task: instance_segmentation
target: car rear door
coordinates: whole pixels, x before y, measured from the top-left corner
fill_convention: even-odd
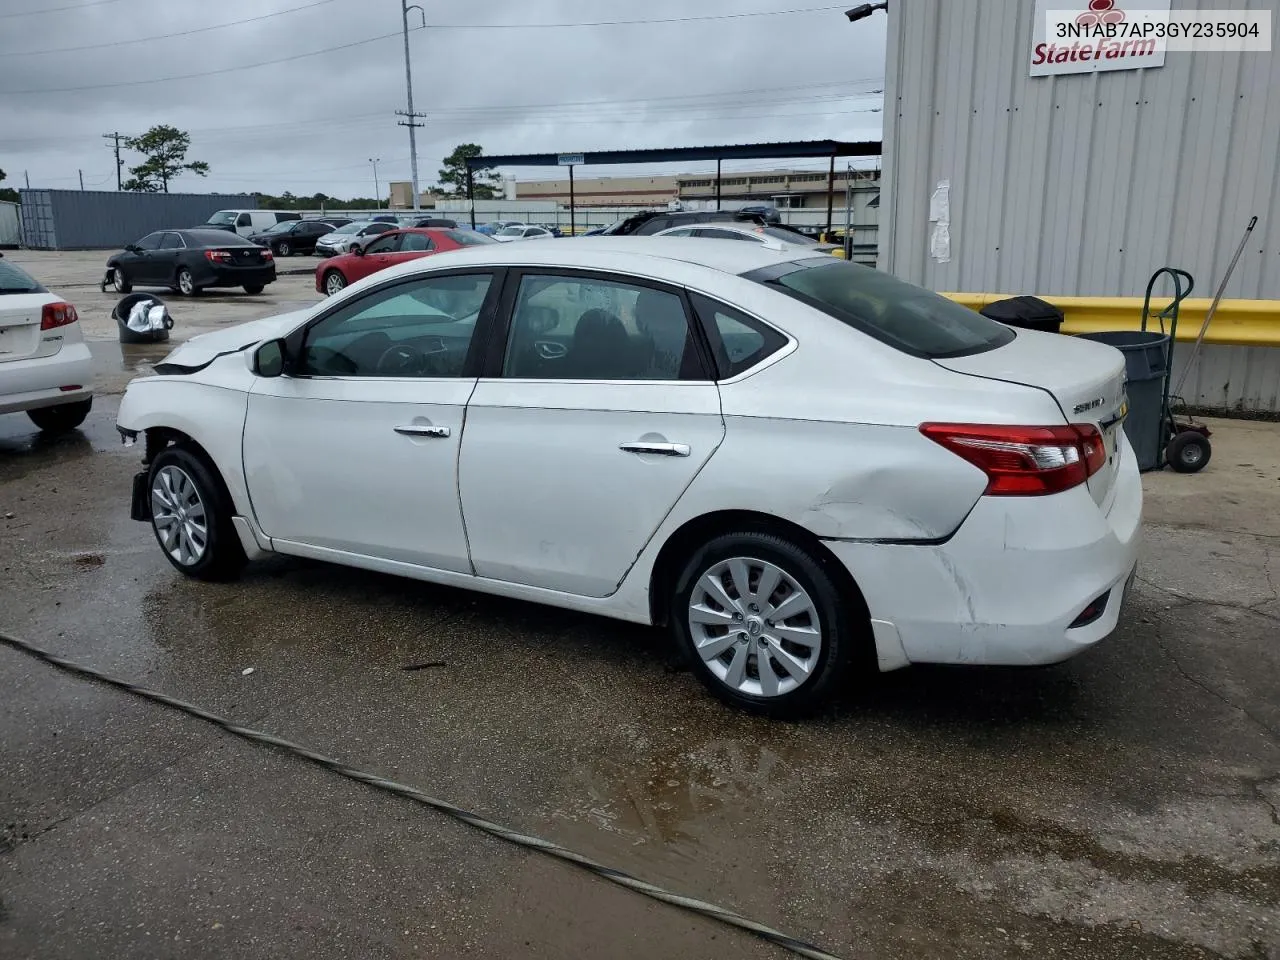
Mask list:
[[[618,274],[530,268],[509,274],[500,312],[507,322],[496,329],[485,370],[468,405],[459,469],[460,494],[474,569],[478,576],[598,598],[614,592],[651,536],[724,439],[719,395],[679,289]]]
[[[186,244],[178,233],[170,231],[164,233],[161,237],[159,248],[151,257],[149,281],[155,283],[167,283],[172,281],[176,274],[180,257],[186,248]]]

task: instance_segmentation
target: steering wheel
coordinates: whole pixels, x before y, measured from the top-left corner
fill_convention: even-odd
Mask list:
[[[422,352],[408,345],[398,344],[389,348],[381,354],[375,366],[376,373],[381,376],[424,376],[428,359]]]

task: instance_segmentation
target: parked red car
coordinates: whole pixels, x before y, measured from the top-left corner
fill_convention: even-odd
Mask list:
[[[327,295],[335,295],[348,285],[378,271],[413,259],[467,246],[496,242],[491,238],[471,230],[453,228],[406,228],[384,233],[361,250],[323,260],[317,267],[315,273],[316,290]]]

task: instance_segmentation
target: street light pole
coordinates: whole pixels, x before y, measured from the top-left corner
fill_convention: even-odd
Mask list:
[[[398,124],[409,128],[412,187],[412,205],[415,212],[420,210],[418,170],[416,143],[416,129],[424,125],[417,121],[424,116],[414,111],[408,22],[409,10],[417,9],[422,17],[422,25],[425,29],[425,13],[422,7],[416,4],[408,4],[406,0],[402,0],[402,20],[406,81],[407,111],[396,111],[406,118]]]
[[[369,158],[369,162],[373,165],[373,174],[375,185],[375,209],[381,209],[380,202],[380,189],[377,171],[377,165],[381,158]]]

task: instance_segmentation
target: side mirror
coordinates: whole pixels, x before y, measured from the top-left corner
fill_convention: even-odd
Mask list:
[[[130,243],[125,246],[125,251],[132,253],[138,253],[142,251],[139,246],[135,244]]]
[[[365,256],[365,249],[358,243],[354,243],[350,252],[356,256]]]
[[[267,378],[272,378],[281,376],[284,370],[285,358],[285,343],[282,338],[261,343],[250,356],[250,369],[255,375]]]

